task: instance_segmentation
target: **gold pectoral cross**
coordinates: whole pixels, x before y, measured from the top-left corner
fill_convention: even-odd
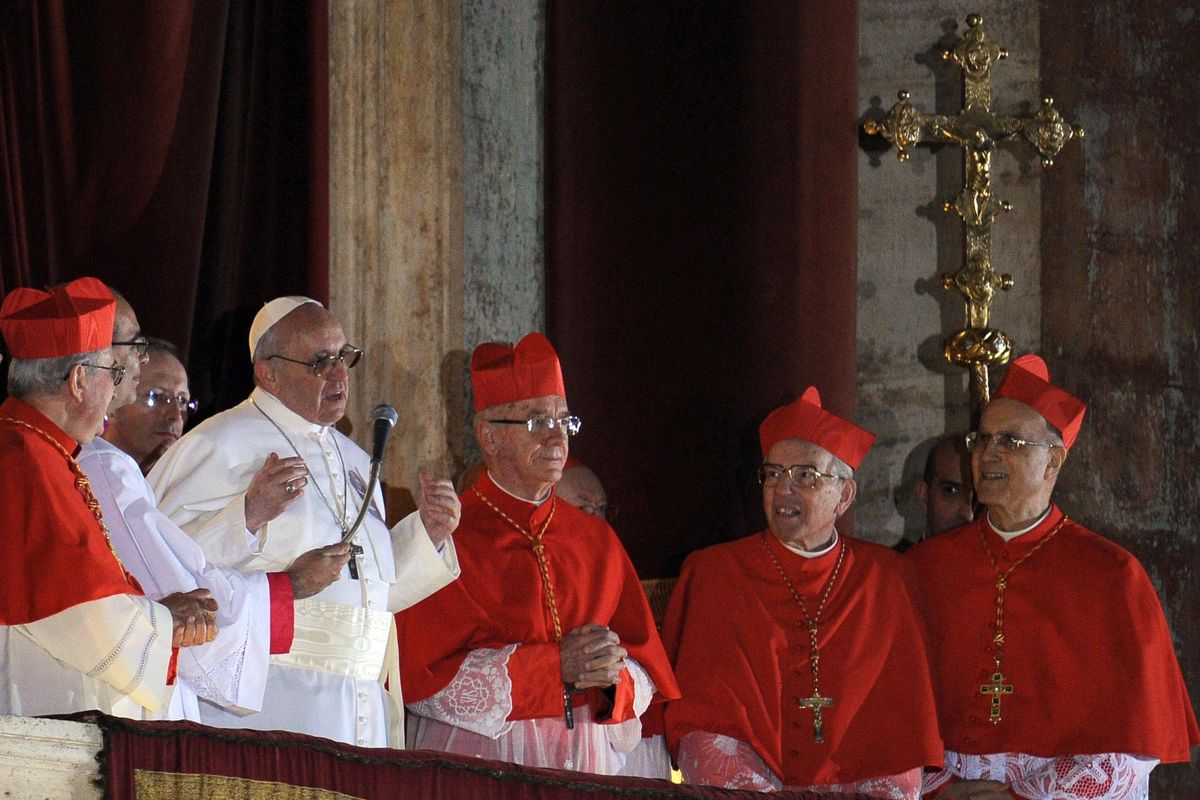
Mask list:
[[[1001,695],[1013,695],[1013,685],[1004,683],[1004,675],[998,670],[992,677],[992,682],[980,686],[981,694],[990,695],[990,715],[989,720],[993,725],[1001,722]]]
[[[813,696],[806,698],[796,698],[798,707],[807,708],[813,712],[813,733],[814,741],[818,743],[824,743],[823,722],[823,709],[834,705],[834,698],[827,696],[821,696],[818,690],[814,689]]]

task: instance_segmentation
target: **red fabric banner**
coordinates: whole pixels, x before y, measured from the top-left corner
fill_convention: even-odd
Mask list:
[[[565,800],[582,796],[596,800],[643,797],[647,800],[749,800],[766,796],[759,793],[675,784],[658,780],[596,776],[566,771],[537,769],[434,752],[360,748],[293,733],[216,729],[185,722],[138,722],[89,713],[70,718],[97,723],[104,733],[104,748],[99,758],[107,800],[162,800],[204,797],[286,800],[343,800],[472,798],[476,800]],[[870,800],[860,795],[781,792],[770,796],[779,800]]]

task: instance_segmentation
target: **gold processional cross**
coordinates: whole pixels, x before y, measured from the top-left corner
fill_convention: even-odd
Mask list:
[[[956,115],[931,115],[918,112],[908,101],[908,91],[900,91],[898,101],[881,120],[868,120],[863,127],[868,134],[880,135],[896,145],[899,161],[907,161],[910,149],[921,143],[953,143],[964,149],[964,187],[954,202],[943,202],[944,212],[956,212],[965,224],[965,264],[955,273],[941,276],[945,290],[956,289],[965,297],[966,324],[946,341],[944,357],[952,363],[968,368],[973,425],[989,399],[988,365],[1008,363],[1013,345],[1005,332],[988,327],[992,298],[997,289],[1007,290],[1014,284],[1011,275],[996,273],[991,260],[991,226],[998,210],[1009,211],[1012,204],[993,198],[991,184],[991,157],[998,143],[1019,136],[1035,148],[1047,168],[1068,140],[1084,138],[1083,128],[1066,124],[1049,97],[1042,99],[1042,108],[1034,115],[998,116],[991,112],[990,66],[1009,54],[982,31],[982,17],[974,13],[967,18],[968,29],[952,50],[942,52],[943,60],[953,60],[963,71],[964,109]]]

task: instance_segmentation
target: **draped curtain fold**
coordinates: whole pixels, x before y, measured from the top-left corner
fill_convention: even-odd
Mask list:
[[[570,405],[586,422],[571,451],[596,471],[621,513],[614,523],[643,577],[674,575],[687,551],[758,530],[764,521],[754,471],[759,461],[757,424],[766,413],[812,384],[818,386],[828,408],[852,415],[855,381],[857,186],[857,3],[712,0],[585,2],[550,0],[547,10],[546,136],[547,328],[563,360]]]
[[[328,152],[327,4],[322,0],[297,6],[284,0],[93,2],[61,0],[28,0],[6,4],[0,27],[0,293],[18,286],[44,286],[91,274],[111,283],[131,299],[145,332],[172,340],[190,355],[193,392],[226,404],[244,395],[248,369],[244,335],[254,310],[264,300],[284,292],[327,296],[327,196]]]

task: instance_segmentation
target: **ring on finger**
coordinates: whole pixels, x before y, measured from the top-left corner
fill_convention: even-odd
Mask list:
[[[292,483],[289,482],[284,485],[284,490],[286,494],[290,495],[294,493],[297,489]]]

